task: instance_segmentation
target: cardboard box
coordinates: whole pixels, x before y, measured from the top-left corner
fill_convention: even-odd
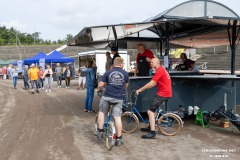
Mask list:
[[[229,128],[229,122],[227,121],[223,121],[221,122],[220,123],[220,127],[227,128]]]

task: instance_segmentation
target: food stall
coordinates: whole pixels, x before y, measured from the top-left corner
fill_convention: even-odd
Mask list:
[[[168,68],[168,64],[164,65],[169,72],[172,80],[173,96],[168,102],[168,110],[175,110],[181,105],[187,109],[188,106],[197,106],[202,109],[212,111],[224,104],[223,97],[227,97],[227,108],[236,110],[236,105],[240,105],[238,96],[240,91],[239,85],[240,77],[235,74],[235,59],[237,42],[239,38],[240,20],[239,16],[232,10],[226,6],[217,2],[209,0],[200,0],[196,1],[187,1],[165,11],[158,15],[143,21],[145,22],[89,27],[85,28],[70,41],[68,43],[69,46],[89,46],[97,48],[106,48],[116,44],[119,48],[130,49],[135,49],[138,43],[143,43],[148,49],[158,49],[159,57],[165,56],[165,59],[169,59],[167,63],[171,61],[169,58],[169,52],[170,48],[205,48],[215,46],[230,45],[231,51],[231,66],[229,75],[223,75],[215,74],[212,75],[197,73],[189,71],[172,71]],[[138,99],[138,105],[140,112],[145,112],[150,104],[156,92],[156,87],[141,93]],[[129,91],[137,89],[144,85],[151,80],[151,77],[131,77],[130,82]]]

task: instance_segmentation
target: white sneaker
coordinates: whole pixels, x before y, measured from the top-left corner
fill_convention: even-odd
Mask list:
[[[49,92],[47,91],[46,89],[45,93]]]
[[[60,88],[60,86],[57,87]]]
[[[66,88],[68,88],[67,85]]]
[[[44,87],[41,88],[44,89]]]
[[[51,92],[51,89],[49,89],[49,92]]]

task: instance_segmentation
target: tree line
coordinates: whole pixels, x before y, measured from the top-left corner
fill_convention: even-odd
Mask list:
[[[73,35],[69,34],[66,35],[66,38],[57,40],[45,40],[40,37],[41,32],[27,33],[23,33],[17,30],[12,27],[10,28],[5,27],[7,26],[0,26],[0,46],[7,45],[47,45],[60,44],[64,44],[73,38]]]

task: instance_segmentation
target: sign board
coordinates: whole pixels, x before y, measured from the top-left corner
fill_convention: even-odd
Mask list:
[[[45,70],[45,60],[46,59],[43,58],[39,59],[39,66],[42,66],[42,69]]]
[[[19,60],[18,62],[17,60],[18,72],[22,72],[23,70],[22,66],[23,68],[23,60]]]

